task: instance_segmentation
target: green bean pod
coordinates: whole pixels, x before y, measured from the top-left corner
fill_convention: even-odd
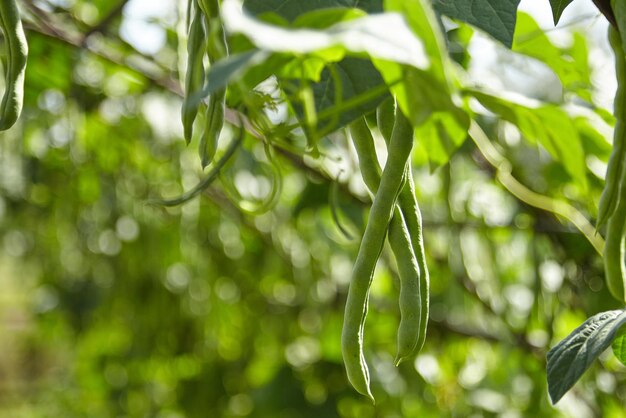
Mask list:
[[[359,166],[364,183],[372,194],[376,193],[380,184],[381,168],[376,153],[374,142],[371,132],[366,123],[364,118],[362,117],[349,124],[349,130],[352,141],[356,151],[359,162]]]
[[[396,366],[413,355],[420,345],[421,338],[422,310],[420,280],[422,273],[418,265],[416,256],[410,241],[409,233],[403,218],[398,222],[391,221],[388,237],[390,245],[396,257],[401,286],[399,298],[400,318],[397,335],[397,354],[394,362]],[[395,220],[397,216],[402,216],[402,212],[396,208]]]
[[[215,155],[217,149],[219,137],[224,124],[225,108],[225,90],[219,90],[211,95],[208,99],[209,102],[206,110],[205,119],[205,125],[200,139],[199,150],[202,167],[204,168],[211,163]]]
[[[0,3],[0,27],[4,35],[7,47],[7,65],[5,69],[5,90],[0,107],[0,130],[6,130],[13,126],[19,117],[23,105],[25,70],[27,65],[28,47],[17,5],[16,0],[2,0]]]
[[[191,0],[194,7],[190,7],[193,17],[189,28],[187,48],[188,53],[187,64],[187,70],[185,78],[185,96],[181,110],[184,136],[187,143],[191,141],[193,133],[193,124],[198,112],[199,104],[193,95],[202,89],[204,81],[204,68],[203,61],[205,50],[205,42],[206,36],[202,13],[195,1]]]
[[[416,198],[414,182],[410,164],[407,164],[406,179],[406,183],[401,191],[398,199],[400,208],[403,214],[408,229],[413,250],[416,257],[420,273],[419,279],[420,299],[419,305],[421,310],[420,317],[420,323],[419,338],[415,348],[415,352],[421,350],[426,338],[429,313],[429,297],[430,281],[424,246],[422,220],[421,212]]]
[[[614,212],[608,220],[607,225],[606,243],[604,249],[604,258],[606,281],[610,292],[615,298],[621,302],[626,302],[625,295],[625,284],[626,272],[624,264],[625,260],[624,235],[626,222],[626,199],[622,198],[618,203]],[[626,196],[626,174],[620,180],[620,193]]]
[[[388,237],[391,249],[397,262],[400,287],[399,307],[401,316],[397,337],[397,353],[395,363],[396,365],[408,358],[414,353],[420,339],[421,321],[420,271],[403,215],[397,204],[389,226]],[[361,173],[365,183],[371,192],[375,194],[379,186],[380,180],[380,168],[376,154],[372,135],[363,117],[350,125],[350,132],[358,156]],[[378,110],[377,115],[382,114]]]
[[[205,126],[200,140],[199,151],[203,168],[210,164],[213,159],[218,146],[218,140],[224,124],[226,90],[222,89],[213,93],[208,99],[208,104],[205,116]],[[228,55],[228,50],[226,38],[222,24],[219,19],[219,2],[216,0],[199,0],[199,4],[204,16],[207,29],[206,51],[211,65]]]
[[[619,183],[626,161],[626,127],[625,123],[626,117],[625,111],[626,107],[626,60],[619,32],[613,26],[609,26],[609,41],[613,51],[615,59],[615,68],[618,82],[617,89],[614,101],[614,113],[616,117],[616,124],[614,130],[613,148],[607,168],[605,186],[600,199],[597,223],[597,229],[612,215],[616,208],[618,201],[626,196],[620,196],[619,190],[620,188]]]
[[[395,103],[393,98],[389,98],[382,102],[378,107],[376,111],[376,115],[377,125],[383,137],[388,144],[390,140],[395,120]]]
[[[363,354],[363,338],[364,326],[367,314],[369,293],[376,263],[379,257],[395,206],[396,199],[402,185],[405,167],[410,155],[413,143],[412,138],[412,128],[410,123],[400,112],[397,116],[389,147],[388,157],[381,178],[380,184],[372,205],[364,234],[353,269],[345,308],[344,321],[342,331],[342,353],[349,381],[358,392],[373,399],[370,388],[370,380],[369,371]]]

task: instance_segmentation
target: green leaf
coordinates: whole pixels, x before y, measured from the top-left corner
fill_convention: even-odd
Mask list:
[[[547,374],[549,395],[553,403],[558,402],[562,397],[579,379],[592,363],[612,342],[620,328],[626,321],[626,310],[614,310],[597,314],[590,318],[577,328],[567,337],[550,350],[547,355]]]
[[[417,139],[416,150],[428,156],[432,170],[440,165],[445,164],[466,138],[469,125],[469,117],[464,111],[459,109],[453,99],[453,83],[447,78],[450,71],[446,71],[447,57],[444,46],[445,45],[433,12],[424,0],[408,2],[398,0],[386,0],[384,10],[403,14],[417,37],[423,40],[431,66],[427,71],[392,62],[376,59],[374,63],[380,72],[396,98],[399,106],[414,126]]]
[[[566,171],[582,190],[587,190],[587,170],[582,142],[573,120],[566,111],[555,105],[532,103],[520,104],[501,96],[497,97],[480,91],[468,90],[467,92],[480,101],[481,104],[491,111],[497,114],[503,119],[517,126],[524,138],[532,143],[540,143],[554,159],[562,163]]]
[[[573,43],[569,48],[559,48],[552,43],[549,38],[529,14],[519,12],[512,50],[518,53],[537,59],[546,65],[557,75],[565,90],[573,92],[586,101],[592,103],[591,93],[592,89],[591,76],[588,59],[588,51],[585,38],[579,34],[574,34]]]
[[[552,9],[553,18],[555,26],[557,25],[560,18],[563,12],[567,7],[573,0],[550,0],[551,9]]]
[[[316,111],[319,117],[321,126],[325,124],[333,114],[338,116],[334,130],[341,128],[362,115],[373,111],[388,96],[384,81],[379,72],[369,60],[347,57],[334,65],[341,84],[341,101],[335,95],[335,82],[328,69],[323,71],[320,82],[311,85],[313,91],[316,107]],[[348,104],[343,109],[335,110],[338,103]],[[299,119],[303,120],[302,110],[296,107]],[[350,105],[357,97],[365,97],[359,100]],[[368,91],[374,93],[380,91],[367,98]]]
[[[290,21],[294,20],[301,15],[316,10],[328,8],[358,8],[369,13],[377,13],[382,12],[382,0],[279,0],[243,0],[244,7],[255,16],[261,14],[269,12],[273,12]]]
[[[266,51],[252,50],[247,52],[230,56],[220,61],[213,65],[207,75],[207,81],[206,85],[202,91],[200,97],[205,97],[218,90],[225,88],[231,80],[243,76],[246,71],[251,67],[262,63],[266,61],[270,54]]]
[[[620,335],[613,341],[612,346],[612,350],[614,354],[622,364],[626,365],[626,334],[620,331]]]
[[[440,13],[450,17],[456,19],[469,23],[486,32],[509,48],[511,47],[516,23],[516,16],[517,10],[520,0],[433,0],[433,6]]]
[[[402,63],[421,68],[427,68],[429,64],[422,42],[416,38],[402,17],[397,14],[380,14],[354,19],[336,24],[324,30],[292,29],[270,25],[247,15],[240,10],[237,0],[225,0],[222,6],[222,15],[226,29],[229,33],[244,34],[258,49],[274,52],[292,53],[298,55],[314,53],[330,62],[340,61],[346,53],[359,55],[364,54],[374,57]]]
[[[622,0],[616,1],[618,0],[611,0],[611,5],[617,24],[621,36],[623,48],[626,48],[626,3]]]

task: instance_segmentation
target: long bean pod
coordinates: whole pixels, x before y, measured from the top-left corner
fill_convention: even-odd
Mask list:
[[[209,96],[208,100],[208,104],[205,115],[205,126],[200,138],[199,149],[202,167],[206,167],[213,159],[218,146],[219,137],[223,127],[226,102],[226,89],[220,89]],[[218,0],[198,0],[204,15],[207,29],[207,35],[206,50],[209,62],[211,65],[228,55],[228,49],[224,30],[221,22],[219,19],[219,4]]]
[[[342,352],[349,381],[358,392],[373,399],[370,388],[370,380],[369,371],[363,354],[363,335],[365,320],[367,315],[369,294],[375,266],[381,251],[395,205],[396,199],[402,185],[405,167],[410,155],[412,147],[412,128],[410,123],[402,114],[398,113],[389,147],[388,157],[381,178],[380,184],[371,208],[368,221],[353,270],[346,303],[342,333]]]
[[[403,214],[408,229],[413,250],[415,254],[420,272],[420,307],[421,311],[420,318],[420,322],[419,339],[415,348],[416,351],[420,351],[426,338],[429,312],[430,277],[427,264],[423,239],[422,216],[416,197],[413,176],[409,165],[407,165],[406,179],[406,183],[401,191],[398,199],[400,208]]]
[[[605,186],[600,199],[597,223],[596,227],[598,228],[613,214],[620,199],[626,198],[626,196],[620,196],[619,190],[620,190],[619,182],[622,176],[626,159],[626,129],[625,120],[626,116],[625,112],[626,106],[626,60],[622,43],[619,32],[613,26],[609,26],[609,42],[612,48],[615,59],[615,68],[618,81],[617,89],[614,102],[614,111],[616,118],[616,124],[614,130],[613,148],[607,168]]]
[[[420,340],[421,303],[420,290],[420,278],[421,274],[403,215],[398,206],[395,205],[393,216],[390,223],[388,236],[391,249],[396,260],[400,282],[400,290],[399,305],[401,317],[397,337],[397,353],[395,363],[398,364],[413,354]],[[362,176],[366,185],[374,195],[377,191],[380,181],[380,168],[374,146],[373,137],[363,117],[350,125],[350,132],[359,160],[359,164]],[[382,118],[377,118],[380,125]],[[390,113],[393,117],[393,106]],[[382,114],[379,110],[378,115]]]
[[[624,279],[626,279],[624,237],[626,222],[626,200],[622,197],[618,203],[613,213],[609,218],[607,222],[607,228],[606,241],[604,249],[604,259],[606,280],[609,290],[614,297],[621,302],[626,302],[625,295],[625,283]],[[626,197],[626,170],[624,170],[620,183],[620,192]]]
[[[28,47],[17,5],[16,0],[2,0],[0,3],[0,27],[4,35],[7,49],[7,58],[5,72],[5,90],[0,107],[0,130],[6,130],[13,126],[19,117],[23,105],[25,70],[27,65]]]
[[[406,183],[400,194],[398,203],[407,225],[414,253],[417,257],[418,266],[420,271],[420,306],[421,310],[420,323],[419,340],[415,350],[419,351],[423,345],[426,337],[429,311],[430,287],[430,279],[427,265],[423,240],[422,223],[421,212],[415,194],[415,189],[412,172],[409,165],[407,165],[407,172],[405,173]],[[393,101],[383,102],[377,110],[377,122],[380,130],[384,138],[389,144],[389,121],[394,113]]]
[[[187,46],[188,55],[187,60],[187,71],[185,77],[185,96],[181,110],[184,136],[187,143],[191,142],[193,131],[193,124],[198,112],[199,105],[196,101],[194,94],[202,89],[204,81],[204,68],[203,61],[205,49],[205,40],[206,36],[202,12],[195,0],[190,0],[191,4],[190,11],[193,15],[189,28]]]
[[[626,60],[619,32],[610,25],[609,30],[609,40],[615,56],[615,66],[618,84],[614,104],[614,113],[616,120],[613,149],[607,169],[606,182],[600,203],[598,226],[607,218],[607,227],[606,242],[604,250],[604,259],[606,280],[609,290],[614,297],[622,302],[626,301],[625,294],[626,267],[625,263],[626,203],[626,170],[624,166],[626,160]]]

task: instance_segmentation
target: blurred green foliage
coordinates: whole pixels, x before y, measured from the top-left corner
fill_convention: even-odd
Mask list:
[[[278,159],[285,184],[279,203],[268,214],[246,216],[217,182],[203,196],[183,206],[169,209],[149,203],[153,197],[178,195],[203,177],[194,144],[186,149],[179,120],[178,17],[173,1],[154,22],[164,33],[165,44],[154,54],[139,53],[119,29],[128,15],[108,1],[23,2],[30,51],[24,112],[18,125],[0,137],[0,409],[2,417],[315,417],[624,416],[626,368],[612,355],[605,355],[555,409],[549,404],[545,380],[545,351],[593,313],[617,307],[604,285],[601,260],[587,240],[571,226],[514,198],[496,181],[493,170],[469,141],[433,174],[423,163],[414,167],[425,224],[425,240],[432,281],[432,310],[426,346],[414,361],[392,367],[399,313],[397,305],[398,279],[386,248],[373,284],[365,345],[371,363],[376,406],[357,394],[347,383],[341,358],[340,337],[345,295],[358,244],[340,234],[329,207],[333,168],[341,164],[349,174],[340,186],[339,214],[354,231],[363,231],[368,197],[342,131],[330,135],[319,144],[325,159],[321,165],[284,153]],[[494,141],[513,163],[513,173],[526,185],[546,195],[565,197],[591,218],[603,183],[589,172],[579,188],[560,162],[538,145],[516,139],[518,135],[489,115],[482,117]],[[255,160],[264,158],[262,143],[249,137],[228,172],[241,193],[257,198],[271,180]],[[593,97],[586,60],[579,53],[587,50],[584,36],[577,34],[571,50],[578,71],[567,71],[553,48],[534,55],[557,73],[566,89],[586,101]],[[604,162],[608,157],[607,142],[584,121],[578,125],[586,155]],[[449,34],[454,55],[465,68],[469,65],[470,28],[459,23]],[[301,139],[292,146],[305,148]]]

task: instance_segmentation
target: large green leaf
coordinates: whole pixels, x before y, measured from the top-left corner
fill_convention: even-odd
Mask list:
[[[438,12],[451,18],[460,20],[471,24],[483,30],[510,48],[512,42],[516,19],[516,12],[520,0],[433,0],[432,4]],[[358,8],[370,13],[378,13],[382,11],[383,0],[309,0],[305,1],[299,0],[244,0],[244,7],[254,15],[273,12],[290,21],[295,20],[299,15],[319,9],[340,7],[347,8]]]
[[[588,102],[592,102],[591,92],[592,88],[591,79],[591,74],[588,61],[588,51],[585,38],[579,34],[574,34],[572,46],[568,48],[559,48],[552,43],[549,38],[530,15],[520,12],[518,18],[512,49],[516,52],[532,57],[542,62],[555,72],[566,91],[572,91]]]
[[[554,23],[556,26],[563,12],[567,7],[573,0],[550,0],[550,3],[552,11]]]
[[[308,80],[311,88],[319,121],[326,129],[339,128],[362,114],[372,111],[387,95],[384,80],[370,61],[361,57],[367,56],[401,63],[411,67],[426,69],[430,64],[424,45],[415,35],[402,15],[389,13],[369,16],[360,11],[362,17],[355,20],[355,12],[348,13],[340,9],[315,10],[298,16],[291,28],[271,25],[240,12],[234,1],[225,1],[223,9],[224,22],[228,32],[242,34],[259,50],[284,55],[293,54],[294,60],[288,65],[282,65],[273,69],[273,73],[283,79]],[[329,68],[322,72],[319,80],[305,77],[298,73],[298,67],[306,57],[315,57],[317,64],[321,60],[335,71],[334,78]],[[304,116],[302,105],[294,101],[293,105],[301,120]],[[338,22],[328,27],[324,27],[327,21]],[[240,61],[241,65],[252,61],[248,59]],[[332,111],[339,104],[344,107]],[[341,92],[341,97],[337,97],[337,92]]]
[[[337,90],[335,80],[327,69],[322,72],[320,81],[311,85],[315,100],[316,111],[319,117],[320,127],[332,122],[332,130],[339,129],[357,118],[374,110],[385,98],[389,97],[385,87],[384,81],[379,72],[369,60],[352,57],[347,57],[341,61],[335,64],[334,68],[341,84],[341,98],[336,97]],[[300,119],[304,117],[299,106],[295,106]],[[346,104],[337,110],[337,105],[341,103]],[[332,121],[333,115],[337,115],[337,119]],[[367,96],[371,92],[371,97]],[[359,100],[360,96],[364,99]]]
[[[335,8],[339,7],[346,8],[358,8],[370,13],[377,13],[382,11],[382,0],[308,0],[304,1],[300,0],[243,0],[244,7],[253,14],[257,15],[268,12],[273,12],[290,21],[292,21],[302,14],[316,10],[328,8]]]
[[[547,370],[548,388],[551,400],[555,404],[573,386],[596,358],[606,349],[610,346],[618,331],[626,322],[626,310],[614,310],[597,314],[590,318],[577,328],[567,337],[550,350],[547,355]]]
[[[440,13],[450,17],[456,19],[469,23],[483,30],[508,47],[511,47],[516,23],[516,16],[519,0],[433,0],[433,6]]]
[[[424,0],[408,2],[397,0],[387,0],[384,10],[403,14],[417,37],[423,40],[431,66],[428,71],[389,61],[375,59],[375,64],[397,99],[398,105],[411,121],[415,129],[418,152],[426,154],[433,168],[446,163],[466,138],[470,119],[465,112],[459,109],[453,100],[454,94],[453,85],[448,79],[449,72],[446,68],[448,58],[444,48],[444,42],[433,12]]]
[[[467,91],[474,97],[479,100],[481,104],[491,111],[497,114],[503,119],[517,126],[524,138],[532,143],[538,142],[558,161],[562,163],[566,171],[583,190],[587,190],[587,171],[582,143],[576,126],[569,114],[564,110],[557,106],[549,104],[520,104],[502,97],[491,95],[481,91]]]
[[[256,19],[242,12],[236,0],[228,0],[223,3],[222,15],[226,29],[229,33],[244,34],[258,49],[274,52],[293,53],[298,55],[314,53],[318,56],[332,62],[340,61],[345,54],[366,54],[373,57],[397,62],[424,69],[429,66],[423,43],[414,35],[404,19],[399,14],[378,14],[360,18],[338,23],[324,30],[294,29],[275,26]]]

